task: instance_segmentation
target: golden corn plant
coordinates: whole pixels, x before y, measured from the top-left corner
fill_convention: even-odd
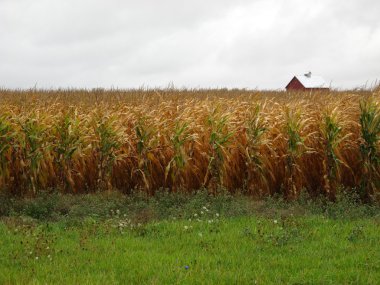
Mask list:
[[[302,187],[304,187],[303,182],[305,173],[304,172],[300,165],[300,160],[304,154],[312,152],[311,148],[306,146],[305,143],[306,137],[313,134],[310,133],[305,135],[304,130],[310,119],[304,117],[298,107],[298,106],[291,108],[287,106],[285,108],[285,136],[287,143],[287,150],[285,156],[285,171],[286,175],[284,178],[285,195],[289,198],[297,197]]]
[[[375,199],[379,188],[379,150],[380,118],[378,90],[319,93],[292,93],[272,91],[229,90],[225,89],[211,90],[109,90],[99,89],[95,90],[44,90],[22,91],[0,90],[0,188],[29,196],[41,189],[55,189],[67,192],[83,192],[116,189],[129,193],[130,189],[137,188],[150,194],[163,187],[168,187],[175,191],[191,191],[205,186],[213,194],[221,186],[232,193],[239,189],[248,189],[247,194],[260,196],[278,193],[290,199],[297,197],[303,188],[318,195],[323,188],[323,193],[333,199],[339,186],[359,190],[363,200]]]
[[[360,145],[360,150],[363,162],[363,175],[360,187],[362,199],[368,199],[373,198],[374,195],[378,195],[377,190],[380,186],[379,168],[380,160],[379,146],[380,138],[380,108],[378,103],[372,100],[364,100],[360,102],[360,120],[362,141]]]
[[[44,158],[44,154],[47,146],[46,134],[47,128],[41,124],[40,119],[34,114],[30,115],[21,119],[19,124],[20,124],[21,131],[19,135],[19,146],[21,153],[21,163],[23,175],[24,182],[26,183],[26,191],[29,187],[35,194],[39,187],[44,186],[43,182],[41,186],[40,182],[47,181],[40,176],[41,172],[41,162]]]
[[[5,187],[8,180],[10,176],[10,171],[9,166],[11,162],[11,157],[12,145],[14,141],[16,133],[13,128],[9,120],[9,117],[5,115],[1,115],[0,118],[0,192],[4,186]]]
[[[123,156],[120,149],[123,142],[123,136],[122,132],[117,125],[117,121],[115,116],[107,116],[103,114],[99,114],[101,115],[96,115],[94,123],[95,144],[96,146],[95,150],[98,158],[98,164],[97,168],[98,172],[98,186],[100,189],[104,188],[112,191],[112,174],[113,168],[117,160],[122,158]]]
[[[337,106],[336,107],[331,110],[326,110],[323,116],[323,120],[320,126],[322,136],[324,151],[323,169],[324,173],[324,178],[323,176],[325,190],[330,199],[335,199],[336,195],[336,191],[339,185],[341,174],[341,166],[349,167],[342,157],[341,151],[340,150],[343,143],[350,137],[351,133],[344,133],[344,118]]]
[[[247,189],[249,193],[253,194],[253,192],[258,191],[261,197],[263,191],[267,192],[268,183],[267,176],[268,175],[272,176],[268,160],[262,152],[265,145],[270,149],[271,141],[267,138],[266,133],[269,127],[261,112],[261,106],[258,104],[250,107],[246,123],[246,132],[245,132],[247,143],[245,150],[245,154],[247,161],[247,178],[248,182]]]
[[[54,126],[54,134],[57,139],[54,142],[54,149],[56,156],[56,160],[58,167],[59,176],[59,180],[63,185],[64,189],[68,191],[76,191],[75,187],[75,183],[73,177],[73,166],[75,154],[80,150],[82,143],[82,138],[80,121],[78,117],[77,110],[74,109],[62,114]]]
[[[175,191],[179,187],[183,186],[184,182],[183,180],[182,173],[184,170],[189,156],[186,151],[185,146],[187,142],[193,139],[193,135],[190,134],[188,130],[188,123],[182,123],[176,122],[174,132],[170,139],[172,146],[174,154],[172,159],[171,159],[166,167],[165,172],[165,182],[170,172],[172,184],[172,190]]]
[[[135,131],[137,139],[136,145],[138,166],[137,165],[136,173],[139,173],[143,183],[140,187],[145,187],[151,194],[152,190],[151,172],[152,170],[152,162],[155,158],[152,152],[153,151],[152,142],[156,133],[155,129],[146,122],[147,119],[143,117],[140,117],[137,122],[135,126]]]
[[[220,114],[218,109],[216,107],[209,116],[207,120],[207,123],[210,129],[209,142],[209,147],[210,151],[209,156],[209,160],[204,182],[204,186],[211,186],[210,190],[214,193],[217,189],[217,185],[223,185],[224,164],[225,156],[227,155],[226,150],[227,145],[228,145],[233,134],[228,128],[228,116]]]

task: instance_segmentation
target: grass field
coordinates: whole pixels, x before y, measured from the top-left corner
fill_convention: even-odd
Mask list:
[[[155,198],[110,196],[104,195],[45,197],[35,200],[14,201],[8,214],[1,218],[0,229],[0,284],[7,284],[378,284],[380,280],[380,210],[375,206],[363,205],[345,200],[335,203],[326,201],[314,202],[287,202],[272,199],[264,202],[253,201],[249,198],[225,196],[211,197],[206,194],[196,194],[192,196],[164,195]]]

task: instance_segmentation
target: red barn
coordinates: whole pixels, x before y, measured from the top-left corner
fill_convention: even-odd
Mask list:
[[[309,72],[303,75],[298,75],[294,76],[292,80],[290,81],[286,87],[285,87],[287,91],[293,91],[291,90],[300,91],[306,91],[317,90],[321,91],[325,90],[329,90],[323,78],[319,76],[312,75],[312,74],[313,73]]]

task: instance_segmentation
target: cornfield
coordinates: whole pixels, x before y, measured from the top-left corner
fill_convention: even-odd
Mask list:
[[[214,195],[219,191],[242,192],[258,197],[279,194],[288,199],[297,198],[303,190],[315,195],[323,194],[333,200],[341,189],[350,189],[358,192],[363,199],[379,199],[379,163],[380,119],[379,90],[365,91],[314,93],[263,92],[239,90],[131,90],[127,91],[94,89],[96,90],[18,91],[0,90],[0,189],[19,195],[32,195],[50,189],[70,193],[118,190],[129,194],[133,190],[145,191],[151,195],[160,190],[188,192],[204,188]]]

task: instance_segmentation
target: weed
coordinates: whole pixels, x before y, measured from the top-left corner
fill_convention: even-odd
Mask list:
[[[363,238],[365,235],[363,228],[363,226],[357,226],[352,229],[347,238],[350,242],[356,242]]]

